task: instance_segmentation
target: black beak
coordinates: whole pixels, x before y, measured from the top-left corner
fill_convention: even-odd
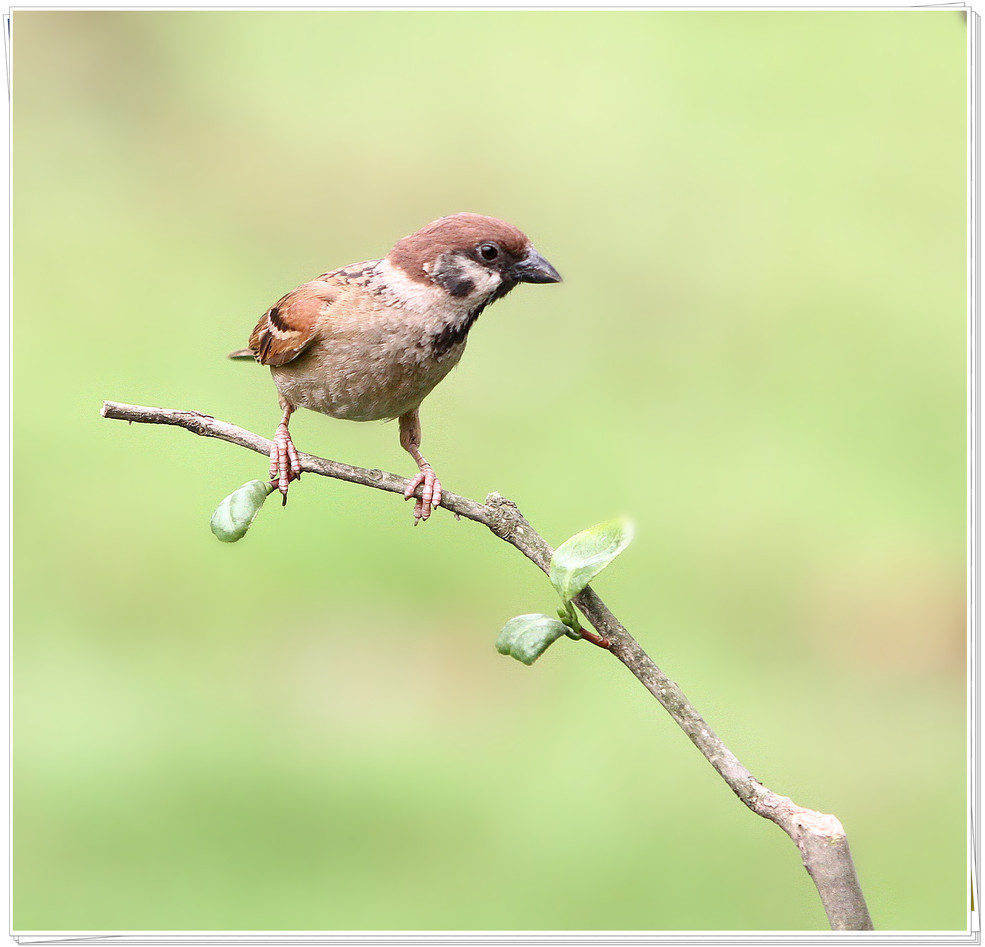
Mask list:
[[[560,282],[562,279],[560,275],[550,263],[531,248],[523,259],[517,262],[511,269],[511,274],[517,282],[536,283],[549,283]]]

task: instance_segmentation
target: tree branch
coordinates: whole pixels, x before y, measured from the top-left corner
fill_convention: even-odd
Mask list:
[[[790,799],[765,787],[749,772],[697,712],[678,685],[669,679],[589,586],[574,601],[599,634],[610,641],[610,650],[659,702],[736,795],[750,810],[782,827],[798,847],[804,864],[818,890],[832,930],[872,930],[872,922],[858,881],[844,829],[836,817],[799,806]],[[484,504],[443,490],[441,506],[457,515],[484,525],[498,537],[514,546],[546,574],[554,551],[520,513],[514,502],[491,492]],[[103,417],[135,422],[173,425],[268,455],[272,442],[249,431],[197,412],[137,406],[105,401],[101,413]],[[385,471],[355,467],[301,452],[300,461],[304,471],[402,495],[409,481]]]

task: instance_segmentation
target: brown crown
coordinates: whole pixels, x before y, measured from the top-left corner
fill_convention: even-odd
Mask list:
[[[443,254],[451,251],[471,249],[484,241],[494,241],[508,253],[519,259],[525,255],[529,246],[528,238],[517,228],[499,219],[472,213],[460,213],[435,220],[416,232],[401,239],[387,255],[387,259],[406,273],[412,278],[423,282],[428,279],[424,266],[435,261]]]

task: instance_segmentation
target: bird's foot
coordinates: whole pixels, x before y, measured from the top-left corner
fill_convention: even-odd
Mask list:
[[[289,485],[292,481],[300,478],[302,471],[298,455],[291,438],[286,424],[282,423],[277,428],[270,453],[270,476],[283,496],[282,505],[286,505]]]
[[[418,474],[411,480],[404,492],[405,499],[411,499],[419,486],[423,485],[421,496],[415,503],[414,512],[414,525],[416,526],[420,521],[428,519],[431,514],[432,509],[440,505],[442,494],[442,489],[440,481],[435,475],[430,465],[425,463]]]

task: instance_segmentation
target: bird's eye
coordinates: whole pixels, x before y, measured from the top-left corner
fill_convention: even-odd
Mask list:
[[[482,259],[488,262],[495,260],[499,255],[499,248],[496,244],[487,242],[480,244],[477,248],[477,252]]]

